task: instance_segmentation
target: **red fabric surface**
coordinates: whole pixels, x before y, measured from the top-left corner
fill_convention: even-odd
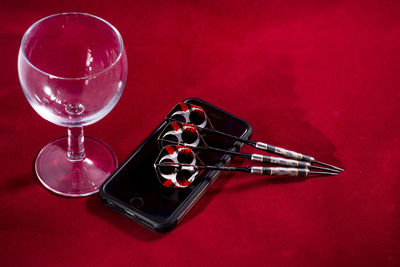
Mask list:
[[[44,266],[134,266],[243,265],[290,266],[400,266],[400,176],[398,158],[400,135],[400,74],[400,1],[118,1],[4,1],[0,3],[0,106],[0,265],[5,266],[39,265]],[[129,60],[128,80],[123,96],[112,112],[99,122],[85,128],[86,134],[103,140],[113,148],[121,163],[163,118],[176,102],[189,97],[199,97],[249,121],[254,129],[253,140],[260,140],[314,156],[319,160],[343,167],[347,170],[337,177],[313,179],[297,182],[264,178],[242,174],[223,174],[176,229],[167,234],[153,233],[103,205],[97,195],[76,199],[60,197],[45,190],[32,172],[32,164],[39,150],[52,139],[66,134],[66,129],[51,124],[35,113],[26,100],[19,85],[17,70],[17,57],[20,41],[25,30],[33,23],[44,16],[65,11],[82,11],[102,17],[116,26],[123,35]]]

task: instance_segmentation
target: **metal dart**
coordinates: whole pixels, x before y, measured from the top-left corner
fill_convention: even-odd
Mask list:
[[[189,146],[166,146],[161,150],[160,154],[154,163],[154,167],[160,181],[163,186],[167,187],[184,188],[190,185],[200,175],[203,170],[235,171],[261,175],[276,176],[308,177],[310,175],[316,175],[320,176],[325,175],[336,175],[339,173],[325,172],[316,172],[303,168],[266,167],[257,166],[237,167],[208,166],[203,163],[192,150]]]
[[[158,141],[161,147],[168,145],[184,145],[204,151],[212,151],[240,157],[254,161],[279,165],[283,166],[300,168],[315,169],[331,172],[339,172],[338,170],[316,166],[312,166],[309,162],[288,159],[253,153],[243,153],[216,148],[208,145],[201,136],[196,127],[191,124],[182,123],[173,121],[166,125],[159,137]]]
[[[176,121],[193,124],[196,128],[200,128],[202,130],[206,132],[212,133],[244,143],[253,147],[257,149],[265,151],[270,153],[275,154],[288,158],[300,161],[304,161],[310,163],[310,164],[315,163],[339,171],[344,171],[344,169],[325,163],[318,161],[313,157],[289,150],[261,142],[245,139],[222,132],[215,129],[212,125],[205,112],[201,107],[191,104],[182,102],[175,106],[173,110],[167,115],[167,119],[174,121]]]

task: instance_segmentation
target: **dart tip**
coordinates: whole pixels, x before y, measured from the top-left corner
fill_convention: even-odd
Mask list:
[[[323,176],[330,176],[337,175],[340,173],[334,172],[310,172],[310,174],[313,174]]]
[[[314,160],[313,162],[317,164],[331,168],[337,170],[341,172],[342,171],[344,171],[344,169],[334,166],[329,164]]]
[[[335,169],[327,168],[316,166],[312,166],[309,168],[314,169],[330,172],[337,173],[341,172],[339,170]]]

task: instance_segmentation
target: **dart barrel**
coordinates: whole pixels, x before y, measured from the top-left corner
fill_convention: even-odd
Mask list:
[[[293,168],[270,167],[261,167],[255,166],[250,168],[252,174],[264,175],[277,176],[292,176],[305,177],[309,175],[309,170],[304,168],[303,169]]]
[[[310,168],[311,164],[307,162],[294,160],[275,157],[259,154],[251,154],[251,160],[266,163],[277,164],[277,165],[293,167],[300,168]]]
[[[262,150],[272,153],[280,155],[285,157],[294,159],[308,162],[310,163],[316,160],[312,157],[304,155],[303,154],[292,151],[278,147],[264,143],[260,142],[256,142],[255,147]]]

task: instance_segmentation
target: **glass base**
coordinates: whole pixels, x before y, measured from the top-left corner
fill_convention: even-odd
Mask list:
[[[98,192],[100,186],[105,180],[117,167],[117,159],[113,151],[106,145],[100,141],[94,138],[86,137],[84,142],[86,155],[82,160],[72,160],[67,157],[67,147],[68,137],[62,137],[48,144],[41,150],[36,159],[35,164],[36,173],[41,183],[48,189],[53,192],[64,196],[75,197],[87,196]]]

